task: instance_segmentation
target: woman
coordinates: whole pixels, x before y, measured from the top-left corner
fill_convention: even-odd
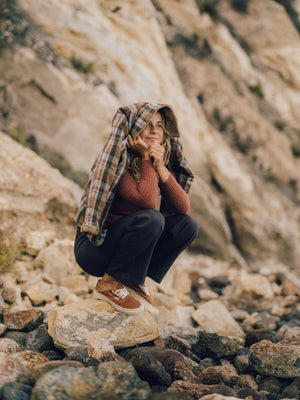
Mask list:
[[[158,103],[137,103],[119,108],[113,120],[111,134],[102,152],[95,161],[85,188],[76,220],[78,227],[74,248],[76,260],[82,269],[89,274],[103,278],[98,280],[95,290],[99,298],[108,302],[117,310],[126,314],[133,314],[146,309],[154,314],[158,312],[145,285],[146,276],[160,283],[179,254],[193,241],[197,234],[198,226],[195,220],[187,214],[189,210],[189,201],[187,193],[193,178],[193,174],[183,154],[175,115],[169,106]],[[161,197],[161,205],[157,203]]]

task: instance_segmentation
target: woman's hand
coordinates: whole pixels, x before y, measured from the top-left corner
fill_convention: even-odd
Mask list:
[[[134,139],[131,135],[128,135],[127,145],[128,149],[129,149],[134,152],[139,154],[140,155],[142,160],[150,160],[149,149],[148,145],[142,140],[140,136],[138,136]]]
[[[150,146],[149,151],[150,159],[152,160],[153,166],[157,172],[161,181],[164,182],[168,179],[169,175],[169,170],[165,167],[164,162],[164,154],[165,152],[164,147],[157,143],[155,143]]]

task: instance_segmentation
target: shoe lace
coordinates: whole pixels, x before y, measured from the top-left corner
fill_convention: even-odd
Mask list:
[[[118,297],[122,299],[124,299],[129,293],[125,287],[123,287],[123,288],[115,290],[112,290],[112,293]]]
[[[150,296],[150,293],[148,289],[145,285],[141,285],[139,286],[142,291],[148,296]]]

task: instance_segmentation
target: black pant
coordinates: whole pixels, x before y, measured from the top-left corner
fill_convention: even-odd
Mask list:
[[[157,210],[145,209],[121,218],[110,225],[105,239],[102,245],[98,247],[94,247],[85,235],[78,230],[75,242],[74,250],[77,263],[87,273],[94,276],[101,277],[106,273],[124,283],[130,283],[136,285],[143,284],[147,275],[159,284],[177,257],[196,237],[198,230],[198,223],[190,215],[173,215],[165,217]]]

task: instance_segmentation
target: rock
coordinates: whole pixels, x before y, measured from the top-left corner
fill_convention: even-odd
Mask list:
[[[204,396],[210,391],[211,391],[214,386],[215,385],[206,385],[197,383],[193,383],[186,381],[181,380],[177,380],[176,382],[175,380],[167,390],[167,392],[175,393],[179,392],[180,393],[185,393],[190,394],[193,398],[198,399],[202,398]]]
[[[104,301],[96,300],[83,300],[83,301],[61,307],[49,312],[48,316],[49,334],[53,339],[55,346],[63,350],[69,347],[87,345],[90,340],[96,337],[110,340],[115,348],[120,348],[133,346],[137,344],[147,342],[158,337],[159,333],[157,326],[152,316],[147,312],[143,312],[136,315],[127,316],[115,311],[114,308]]]
[[[253,329],[264,330],[276,330],[277,326],[277,324],[280,320],[278,316],[274,315],[271,315],[269,312],[265,311],[263,312],[254,312],[248,317],[243,321],[242,326],[244,330],[249,331]]]
[[[26,337],[27,337],[27,333],[23,332],[15,331],[7,331],[5,334],[5,338],[10,339],[16,342],[23,348],[25,347]]]
[[[236,369],[239,374],[246,374],[252,372],[253,372],[253,370],[251,366],[249,364],[249,356],[247,355],[239,355],[237,356],[236,356],[233,362]]]
[[[5,232],[8,242],[8,246],[15,246],[21,243],[28,232],[35,231],[38,225],[40,232],[51,230],[57,231],[59,237],[66,235],[73,235],[74,229],[73,222],[73,218],[76,208],[76,201],[73,192],[74,185],[60,173],[57,169],[53,168],[44,160],[29,149],[21,145],[4,133],[0,132],[1,147],[0,152],[0,168],[3,172],[1,175],[1,195],[0,199],[3,219],[2,228]],[[15,230],[16,225],[22,227],[22,229]],[[22,177],[20,176],[19,171],[22,171]]]
[[[268,340],[274,343],[278,342],[276,333],[272,330],[268,329],[253,329],[255,330],[248,331],[246,334],[245,339],[245,343],[246,347],[250,347],[251,345],[260,341],[264,339]]]
[[[200,332],[199,335],[198,342],[192,346],[192,350],[196,355],[202,359],[207,357],[222,358],[232,358],[237,355],[243,353],[243,346],[244,342],[243,339],[234,337],[220,336],[214,333],[210,333]]]
[[[11,357],[15,360],[19,362],[19,363],[25,370],[28,369],[35,367],[35,366],[46,362],[49,361],[45,356],[40,353],[39,353],[35,351],[25,350],[20,352],[14,353]]]
[[[24,369],[17,360],[13,359],[10,355],[3,353],[0,352],[0,389],[5,383],[15,381],[20,374],[24,371]]]
[[[3,314],[3,318],[4,322],[8,329],[12,330],[29,331],[38,327],[42,322],[43,316],[43,312],[33,308],[29,310],[14,311],[16,312],[5,311]]]
[[[49,230],[45,231],[29,231],[26,236],[25,240],[26,246],[26,250],[29,254],[34,256],[38,254],[38,252],[47,246],[56,236],[56,232],[53,230]]]
[[[185,365],[185,363],[181,361],[177,361],[175,364],[174,368],[173,377],[176,382],[176,380],[180,380],[187,381],[193,383],[199,383],[201,382],[194,372],[193,372],[196,368],[193,369],[193,371]],[[197,373],[201,372],[202,370],[201,366],[200,365],[197,369]]]
[[[289,385],[282,391],[282,395],[288,398],[293,398],[298,399],[300,396],[300,380],[299,378],[295,378],[292,383]]]
[[[140,378],[144,381],[148,382],[151,386],[155,385],[159,385],[169,387],[172,381],[170,374],[171,371],[167,372],[162,362],[161,362],[152,354],[151,349],[147,348],[138,348],[125,352],[124,358],[131,363],[136,370]]]
[[[200,362],[200,360],[192,351],[192,347],[191,343],[188,342],[188,340],[178,337],[175,335],[170,335],[167,339],[166,343],[166,347],[177,351],[191,359],[196,362]],[[196,344],[196,339],[195,342]]]
[[[194,307],[192,306],[185,306],[177,305],[170,311],[169,316],[168,325],[176,327],[184,327],[193,326],[192,314],[194,311]]]
[[[40,251],[34,262],[35,266],[39,268],[43,269],[46,275],[53,279],[57,285],[61,285],[61,280],[75,272],[78,276],[78,272],[79,272],[75,266],[73,251],[70,249],[73,249],[73,242],[68,239],[62,240],[57,240],[53,243]]]
[[[0,324],[0,337],[4,334],[7,328],[5,324],[1,323]]]
[[[233,386],[237,383],[239,379],[239,375],[237,373],[235,369],[230,363],[226,362],[224,365],[218,366],[214,366],[204,369],[199,375],[199,379],[201,383],[209,385],[218,384],[223,382],[226,386]]]
[[[30,397],[32,389],[30,386],[15,382],[9,382],[2,386],[0,393],[0,395],[2,400],[30,400]]]
[[[34,306],[40,306],[46,303],[50,303],[55,300],[58,293],[56,287],[40,279],[34,279],[36,280],[29,281],[22,286],[22,290],[23,294],[27,295]]]
[[[238,400],[238,398],[236,397],[229,396],[225,396],[218,394],[208,394],[210,395],[206,395],[202,397],[201,396],[201,400]]]
[[[63,392],[65,398],[70,399],[83,399],[91,398],[95,393],[100,383],[95,374],[90,368],[81,368],[64,365],[50,370],[42,375],[36,382],[32,391],[31,398],[32,400],[53,399],[59,398]]]
[[[194,320],[198,323],[200,327],[209,333],[216,333],[220,335],[228,336],[232,336],[243,337],[244,333],[242,329],[227,310],[223,303],[218,300],[211,300],[199,306],[197,310],[193,312],[192,316]]]
[[[243,272],[239,276],[232,280],[232,283],[236,284],[237,286],[235,293],[235,297],[248,296],[255,299],[259,298],[268,300],[273,299],[274,295],[273,289],[269,281],[266,277],[259,274],[250,274]]]
[[[8,354],[12,354],[17,352],[21,350],[23,348],[18,343],[11,339],[5,338],[1,338],[0,341],[0,352]]]
[[[120,353],[126,360],[130,361],[132,357],[138,360],[144,357],[149,357],[149,365],[153,357],[157,360],[164,368],[166,372],[170,375],[172,379],[174,374],[175,366],[178,361],[182,362],[188,369],[192,369],[194,367],[198,364],[186,357],[180,353],[174,350],[150,346],[144,346],[140,348],[126,350]],[[159,364],[152,363],[156,366],[156,371],[158,370]]]
[[[272,376],[279,378],[294,378],[300,376],[300,368],[298,365],[298,360],[300,357],[300,338],[296,338],[291,340],[285,340],[278,343],[273,343],[267,340],[263,340],[257,343],[253,344],[250,348],[249,362],[257,372],[263,375]]]
[[[77,368],[81,368],[82,364],[81,363],[76,361],[62,360],[58,360],[54,361],[50,361],[40,364],[39,364],[23,373],[19,375],[17,381],[23,384],[28,385],[33,387],[38,379],[44,375],[46,373],[52,370],[56,369],[60,367]]]
[[[193,400],[193,397],[185,393],[169,393],[163,392],[165,393],[157,393],[150,395],[147,400]]]
[[[48,333],[47,328],[45,324],[41,324],[37,329],[31,331],[26,335],[25,346],[28,350],[36,351],[41,353],[48,350],[54,350],[54,347],[53,340],[49,334]]]
[[[283,384],[280,380],[272,376],[261,376],[257,378],[258,383],[258,387],[259,391],[266,391],[270,393],[275,393],[279,394],[282,392]]]
[[[257,391],[258,389],[258,385],[255,380],[252,376],[248,374],[244,374],[244,375],[239,376],[238,380],[234,386],[235,389],[240,388],[249,388]]]
[[[94,358],[100,362],[115,361],[121,361],[123,360],[115,351],[113,346],[110,341],[106,339],[102,339],[94,338],[89,341],[87,350],[88,352],[88,356]]]
[[[261,394],[255,390],[250,388],[242,388],[237,391],[237,397],[246,399],[249,398],[255,400],[266,400],[266,396],[263,394]]]

